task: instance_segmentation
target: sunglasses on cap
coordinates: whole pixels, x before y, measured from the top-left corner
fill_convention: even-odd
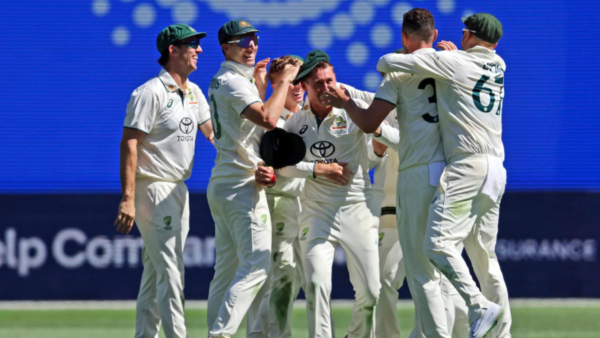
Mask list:
[[[199,47],[200,43],[200,39],[195,39],[197,40],[194,40],[186,42],[179,42],[174,45],[187,45],[189,48],[196,49]]]
[[[237,43],[237,46],[241,48],[249,48],[252,41],[256,47],[257,46],[258,46],[259,37],[256,35],[248,35],[243,37],[238,40],[229,41],[227,42],[228,44]]]

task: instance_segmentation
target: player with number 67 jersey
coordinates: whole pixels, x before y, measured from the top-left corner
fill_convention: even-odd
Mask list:
[[[436,79],[439,119],[447,165],[440,179],[440,186],[430,206],[427,233],[425,239],[425,252],[433,264],[447,276],[467,304],[471,330],[470,337],[477,338],[487,337],[491,333],[503,338],[510,337],[511,316],[508,301],[508,293],[495,251],[498,230],[499,206],[506,182],[506,171],[503,166],[504,150],[501,137],[502,129],[502,103],[504,96],[504,83],[505,61],[494,51],[503,33],[503,27],[499,20],[489,13],[478,13],[463,19],[462,51],[458,51],[452,42],[441,41],[437,46],[445,50],[438,53],[403,55],[389,54],[381,58],[377,67],[380,72],[400,71],[428,76]],[[458,248],[462,243],[465,247],[481,286],[480,292]],[[498,330],[492,331],[497,324]]]

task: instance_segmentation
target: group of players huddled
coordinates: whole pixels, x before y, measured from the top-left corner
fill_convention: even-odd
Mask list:
[[[506,183],[501,125],[505,63],[494,51],[503,33],[502,25],[492,14],[478,13],[463,19],[462,51],[449,41],[441,41],[432,49],[438,35],[431,12],[417,7],[404,14],[401,33],[403,48],[381,57],[376,67],[383,79],[375,94],[337,82],[334,63],[324,51],[314,49],[303,58],[294,54],[256,62],[260,31],[245,20],[231,20],[219,29],[218,38],[225,60],[211,81],[207,97],[187,78],[197,67],[201,39],[207,35],[184,25],[170,25],[157,36],[161,73],[135,90],[128,104],[121,145],[121,176],[123,195],[115,225],[120,233],[129,233],[135,220],[144,240],[142,280],[137,302],[135,338],[157,338],[161,320],[166,338],[185,338],[183,248],[189,229],[189,195],[184,181],[191,176],[197,130],[216,146],[217,156],[206,194],[215,226],[216,264],[208,301],[208,337],[233,337],[246,316],[248,338],[291,337],[290,318],[299,289],[304,289],[309,337],[334,338],[331,308],[332,268],[336,247],[341,244],[356,297],[347,334],[349,338],[400,338],[396,309],[399,289],[406,278],[415,306],[414,329],[409,337],[510,337],[511,317],[507,289],[494,251],[498,232],[499,205]],[[465,249],[479,283],[478,288],[461,253]],[[267,101],[266,94],[269,82],[273,92]],[[368,173],[374,168],[373,186]]]

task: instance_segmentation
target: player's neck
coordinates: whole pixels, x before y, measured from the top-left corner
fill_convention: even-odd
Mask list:
[[[331,111],[333,107],[329,106],[323,107],[324,106],[313,105],[311,102],[311,108],[312,112],[322,120],[324,120]]]
[[[187,81],[190,73],[175,69],[177,68],[175,67],[165,67],[165,68],[169,74],[173,79],[178,86],[182,89],[185,89],[187,85]]]
[[[300,106],[294,101],[289,101],[291,102],[286,101],[284,108],[293,113],[297,112],[300,108]]]
[[[412,53],[418,50],[428,48],[432,48],[432,43],[427,42],[423,41],[413,42],[410,46],[408,46],[407,51],[408,53]]]

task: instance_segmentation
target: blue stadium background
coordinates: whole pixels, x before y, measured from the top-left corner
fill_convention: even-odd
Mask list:
[[[197,30],[208,32],[199,61],[199,70],[190,76],[205,92],[223,57],[217,42],[217,29],[230,18],[245,18],[261,30],[258,59],[289,54],[303,55],[316,47],[329,52],[339,80],[360,88],[375,90],[380,79],[374,65],[380,56],[399,47],[402,14],[413,7],[427,7],[435,16],[440,39],[460,42],[462,24],[459,17],[478,12],[491,12],[504,24],[504,35],[497,50],[507,63],[506,90],[503,113],[508,191],[504,200],[498,249],[511,294],[520,297],[599,297],[600,268],[597,251],[600,227],[596,212],[600,206],[600,121],[596,111],[599,70],[600,5],[595,1],[530,1],[414,0],[410,1],[370,0],[271,0],[142,0],[0,1],[0,78],[5,89],[0,93],[0,282],[8,287],[0,288],[0,299],[134,299],[141,270],[134,251],[124,258],[121,237],[116,236],[111,226],[120,197],[118,149],[126,105],[132,90],[159,72],[155,36],[164,27],[173,23],[188,23]],[[204,298],[211,274],[213,225],[204,196],[216,151],[206,142],[198,141],[193,176],[188,182],[192,195],[192,234],[197,251],[189,251],[188,298]],[[353,298],[343,260],[339,260],[335,297]],[[58,233],[73,229],[63,247],[57,244]],[[106,288],[106,284],[125,280],[126,288]],[[75,233],[85,233],[85,241]]]

